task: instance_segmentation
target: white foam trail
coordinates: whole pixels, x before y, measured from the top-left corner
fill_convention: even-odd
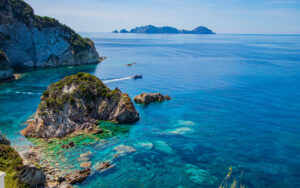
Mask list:
[[[122,78],[109,80],[103,81],[103,83],[107,83],[116,82],[124,80],[132,79],[132,76],[128,77],[126,77]]]
[[[0,94],[3,93],[14,93],[19,94],[32,95],[42,95],[42,93],[37,93],[29,92],[15,91],[11,91],[7,90],[9,91],[4,91],[0,93]]]

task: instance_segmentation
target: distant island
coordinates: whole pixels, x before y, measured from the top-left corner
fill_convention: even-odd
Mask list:
[[[153,34],[214,34],[216,33],[206,27],[202,26],[200,26],[192,30],[179,30],[176,28],[167,26],[161,27],[157,27],[152,25],[149,25],[145,26],[137,27],[133,29],[132,29],[129,31],[125,29],[119,30],[121,31],[116,30],[111,33],[136,33]]]

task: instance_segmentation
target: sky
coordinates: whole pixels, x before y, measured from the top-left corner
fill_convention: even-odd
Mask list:
[[[217,33],[240,34],[300,34],[300,0],[24,0],[34,8],[36,15],[53,17],[79,32],[110,32],[116,29],[119,30],[125,28],[129,30],[138,26],[150,25],[161,26],[172,26],[181,29],[192,29],[198,26],[205,26]]]

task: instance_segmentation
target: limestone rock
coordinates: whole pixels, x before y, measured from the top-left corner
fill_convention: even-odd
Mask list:
[[[171,98],[170,96],[166,95],[165,96],[159,93],[143,93],[139,95],[135,97],[134,96],[134,101],[137,103],[148,104],[154,102],[161,102],[165,100],[170,100]]]
[[[50,85],[41,98],[41,102],[36,113],[35,119],[28,122],[28,127],[21,131],[22,134],[27,137],[46,138],[60,138],[68,135],[74,132],[85,131],[95,133],[101,133],[101,129],[97,126],[97,122],[100,120],[112,121],[120,123],[133,123],[139,119],[139,114],[136,110],[130,98],[126,93],[122,93],[119,89],[111,90],[96,77],[86,73],[79,73],[75,75],[68,76],[56,83]]]
[[[80,164],[80,167],[83,168],[90,168],[91,166],[91,162],[84,162]]]
[[[80,183],[84,181],[92,172],[90,168],[87,168],[83,170],[77,170],[71,173],[66,175],[66,179],[68,183],[73,184]]]
[[[47,17],[42,17],[35,15],[33,9],[26,3],[22,0],[1,0],[0,5],[0,47],[6,54],[11,63],[11,67],[50,67],[72,65],[77,65],[95,63],[99,63],[99,56],[94,46],[94,43],[89,39],[84,39],[69,27],[60,23],[55,19]]]

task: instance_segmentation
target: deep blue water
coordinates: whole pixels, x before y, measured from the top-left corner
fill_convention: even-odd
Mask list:
[[[131,127],[129,132],[109,139],[106,143],[94,143],[90,145],[78,146],[64,156],[68,159],[77,158],[81,152],[91,151],[93,155],[91,160],[93,165],[100,161],[112,159],[112,155],[116,153],[113,149],[120,144],[133,147],[136,151],[113,161],[117,167],[105,173],[95,173],[78,187],[217,187],[218,188],[231,165],[233,169],[229,184],[235,179],[246,187],[300,187],[300,40],[300,36],[268,35],[152,35],[89,33],[83,34],[94,40],[99,54],[109,58],[98,66],[85,66],[33,71],[25,73],[23,79],[0,85],[0,129],[13,141],[13,145],[31,144],[22,138],[18,132],[25,127],[24,123],[28,117],[34,113],[39,103],[39,97],[50,83],[57,81],[67,75],[82,71],[93,73],[106,82],[110,88],[118,87],[132,97],[143,92],[159,92],[172,96],[171,102],[155,103],[147,106],[135,105],[142,118]],[[125,79],[135,74],[141,74],[145,77],[139,80]],[[130,68],[125,64],[137,62]]]

